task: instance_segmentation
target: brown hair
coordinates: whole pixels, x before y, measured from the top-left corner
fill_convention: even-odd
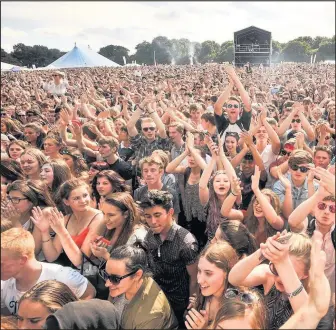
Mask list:
[[[59,159],[55,159],[46,163],[45,165],[50,165],[53,171],[53,180],[52,184],[51,191],[52,194],[56,194],[62,183],[70,179],[71,179],[71,173],[69,168],[65,161]]]
[[[163,168],[166,169],[166,168],[169,163],[169,156],[166,152],[161,149],[158,149],[153,151],[151,157],[159,157],[160,161],[162,161],[163,165]]]
[[[245,294],[253,295],[254,297],[253,303],[249,305],[243,302],[240,298],[240,296],[236,296],[235,298],[228,298],[223,300],[223,303],[218,310],[216,314],[212,324],[210,325],[210,329],[214,329],[218,328],[218,324],[222,321],[245,317],[247,313],[250,317],[251,327],[253,329],[267,329],[266,316],[266,307],[263,298],[258,291],[246,288],[242,288],[238,291]]]
[[[38,149],[33,147],[30,147],[26,149],[25,150],[21,155],[20,157],[21,157],[26,154],[33,157],[38,161],[40,169],[41,169],[42,166],[48,161],[46,156],[44,155],[42,151]]]
[[[214,114],[210,111],[206,111],[208,112],[203,113],[201,117],[201,119],[206,120],[204,121],[210,122],[210,124],[215,126],[216,125],[215,122],[215,118]]]
[[[106,137],[102,138],[98,140],[98,143],[101,147],[101,145],[106,144],[110,146],[110,148],[117,148],[119,147],[119,143],[117,139],[113,137]]]
[[[176,131],[180,133],[182,136],[184,133],[184,128],[183,124],[176,122],[174,122],[170,124],[169,123],[168,128],[171,127],[176,127]]]
[[[98,204],[100,200],[100,196],[97,190],[97,184],[98,178],[101,178],[106,177],[112,186],[112,190],[111,193],[123,192],[127,192],[130,193],[131,189],[124,179],[117,173],[112,170],[103,170],[96,174],[92,181],[91,188],[92,186],[92,192]]]
[[[257,231],[259,226],[259,222],[257,218],[255,217],[253,207],[254,204],[257,199],[255,195],[254,195],[248,207],[246,216],[244,220],[244,223],[251,234],[255,235]],[[271,190],[269,189],[264,189],[261,191],[263,195],[268,196],[270,199],[270,203],[273,208],[278,215],[281,214],[281,203],[279,198],[278,195]],[[272,236],[276,234],[277,230],[275,229],[270,225],[268,221],[265,221],[265,231],[267,238]]]
[[[112,205],[120,209],[120,211],[124,213],[127,212],[127,217],[125,221],[121,232],[113,248],[126,244],[131,235],[134,231],[135,226],[140,223],[140,216],[139,209],[137,205],[134,201],[131,195],[127,192],[119,192],[110,194],[105,197],[104,203]],[[115,229],[109,230],[106,229],[104,236],[108,239],[111,240],[115,232]]]
[[[297,165],[304,164],[304,163],[311,164],[313,163],[313,159],[310,153],[306,151],[302,150],[294,150],[289,157],[288,164],[291,169],[293,165]]]
[[[237,255],[234,249],[228,243],[223,241],[224,242],[219,242],[209,245],[203,249],[199,256],[199,259],[203,257],[209,262],[215,265],[226,273],[224,286],[224,290],[226,290],[228,283],[228,275],[233,266],[237,263],[238,259]],[[199,286],[198,286],[196,294],[196,298],[194,306],[195,310],[200,310],[203,305],[204,305],[205,301],[205,297],[201,293]]]
[[[13,224],[12,221],[11,221],[7,219],[1,219],[1,233],[6,231],[12,228],[13,228]]]
[[[23,149],[25,150],[28,146],[27,142],[20,140],[13,140],[15,141],[11,141],[8,145],[6,150],[9,155],[9,149],[12,145],[16,145],[15,144],[19,146]]]
[[[316,146],[314,153],[314,157],[315,157],[318,151],[322,151],[327,153],[330,159],[331,159],[333,154],[332,153],[331,149],[327,146],[324,145],[320,146]]]
[[[13,134],[14,133],[21,133],[23,128],[22,125],[21,125],[16,122],[15,122],[10,118],[2,118],[1,121],[1,123],[5,125],[7,130],[7,133]]]
[[[77,297],[67,285],[61,282],[54,280],[47,280],[40,282],[35,285],[23,295],[19,301],[18,306],[19,310],[21,302],[27,299],[31,301],[40,303],[52,314],[63,307],[66,304],[70,302],[78,301]]]

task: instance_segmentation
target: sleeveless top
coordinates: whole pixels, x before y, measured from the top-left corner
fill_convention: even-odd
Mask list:
[[[78,247],[79,249],[82,246],[89,232],[89,227],[92,222],[99,213],[97,213],[91,220],[85,229],[77,235],[71,235],[71,237]],[[67,228],[67,226],[72,216],[73,215],[71,215],[66,225],[66,230]]]

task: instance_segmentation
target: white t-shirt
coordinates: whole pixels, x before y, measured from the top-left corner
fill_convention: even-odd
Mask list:
[[[272,150],[272,145],[270,144],[268,145],[267,145],[261,154],[261,157],[266,171],[268,171],[271,164],[277,159],[277,155],[274,154]]]
[[[36,283],[36,284],[45,280],[56,280],[65,284],[72,290],[75,295],[79,298],[85,293],[88,284],[88,280],[77,271],[69,267],[64,267],[60,265],[56,264],[52,264],[41,262],[42,267],[42,271],[40,276]],[[16,315],[18,307],[18,302],[24,293],[16,289],[16,281],[13,277],[5,281],[1,281],[1,308],[7,307],[12,315]]]
[[[53,94],[60,95],[64,95],[66,92],[67,91],[67,87],[69,87],[67,80],[63,80],[57,85],[52,81],[48,83],[44,83],[43,85],[43,89],[47,91],[48,93]]]

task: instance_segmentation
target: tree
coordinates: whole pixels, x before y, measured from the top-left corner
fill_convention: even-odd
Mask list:
[[[335,60],[335,41],[326,40],[321,43],[316,56],[316,60],[318,61],[331,60]]]
[[[6,63],[20,66],[22,64],[10,54],[8,54],[2,47],[1,49],[1,62],[5,62]]]
[[[215,61],[219,63],[224,62],[232,62],[234,59],[234,54],[233,41],[227,41],[223,43],[222,43],[220,47],[220,49],[216,58]]]
[[[308,62],[310,59],[309,50],[310,52],[310,45],[303,41],[293,40],[287,43],[287,44],[282,51],[282,56],[284,60],[284,61],[291,62]]]
[[[159,37],[154,38],[152,42],[153,50],[155,50],[155,55],[156,63],[159,64],[171,64],[172,60],[173,60],[172,49],[172,44],[170,40],[166,37],[162,36],[157,36]]]
[[[138,64],[142,64],[143,63],[149,65],[153,65],[154,63],[154,50],[152,45],[153,44],[146,41],[143,41],[143,42],[139,44],[135,47],[136,51],[136,52],[133,56],[134,60],[136,60]]]
[[[214,41],[213,41],[207,40],[209,41],[205,41],[201,44],[201,48],[200,53],[198,58],[201,63],[205,63],[212,62],[215,60],[220,50],[220,45]]]
[[[99,54],[100,54],[117,63],[121,65],[124,65],[123,57],[125,57],[127,62],[129,62],[129,54],[128,56],[129,51],[130,50],[122,46],[114,45],[109,45],[104,47],[99,50]]]

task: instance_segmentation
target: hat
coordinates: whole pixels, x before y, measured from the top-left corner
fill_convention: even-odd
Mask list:
[[[1,134],[1,141],[3,141],[10,142],[9,138],[4,134]]]
[[[52,74],[54,75],[58,75],[63,77],[64,79],[65,75],[63,72],[59,71],[56,71]]]

